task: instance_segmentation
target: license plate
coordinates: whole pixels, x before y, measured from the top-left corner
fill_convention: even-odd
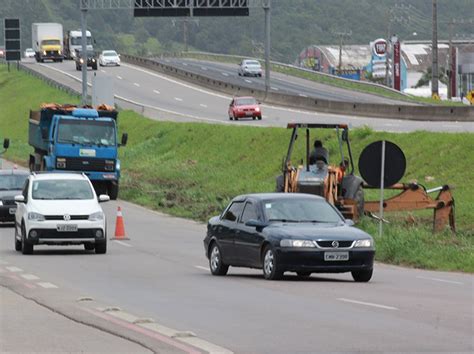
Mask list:
[[[60,232],[77,232],[78,230],[78,225],[74,224],[61,224],[57,225],[57,231]]]
[[[246,113],[247,116],[252,116],[253,114],[253,112],[249,111],[247,112]]]
[[[324,255],[324,260],[327,261],[345,261],[349,260],[349,253],[347,252],[325,252]]]
[[[12,215],[16,213],[16,208],[9,208],[9,214]]]

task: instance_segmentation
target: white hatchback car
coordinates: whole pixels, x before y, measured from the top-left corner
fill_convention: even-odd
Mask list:
[[[119,66],[120,64],[120,55],[115,52],[117,51],[111,50],[104,50],[106,51],[102,51],[99,57],[99,62],[100,66],[105,66],[112,65]]]
[[[96,196],[92,184],[86,175],[73,173],[51,173],[37,174],[33,173],[27,179],[21,195],[14,196],[18,206],[15,216],[15,249],[25,254],[32,254],[34,245],[73,245],[84,244],[85,250],[93,250],[100,255],[107,252],[107,235],[105,215],[99,203],[111,200],[107,195]]]
[[[256,60],[250,59],[243,59],[239,65],[238,71],[238,75],[241,76],[251,76],[262,77],[262,68],[260,62]]]

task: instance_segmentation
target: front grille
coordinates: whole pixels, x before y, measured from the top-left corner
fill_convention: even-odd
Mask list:
[[[95,231],[98,229],[80,229],[76,232],[60,232],[54,229],[35,229],[36,232],[37,230],[38,236],[36,239],[46,238],[53,239],[58,238],[62,239],[73,238],[95,238]]]
[[[60,220],[64,221],[64,215],[46,215],[45,218],[45,220]],[[90,215],[70,215],[70,220],[88,220],[89,216]]]
[[[328,248],[334,248],[332,245],[333,240],[328,240],[330,241],[317,241],[317,243],[319,247]],[[350,247],[353,243],[353,241],[352,240],[348,241],[339,241],[338,239],[339,246],[336,248],[346,248]]]
[[[15,201],[13,200],[4,200],[6,199],[2,200],[3,205],[16,205]]]
[[[86,171],[109,172],[115,172],[115,160],[111,159],[92,158],[80,157],[68,157],[64,158],[58,157],[56,165],[58,169],[70,170],[77,171]],[[58,162],[58,159],[61,161],[59,166]],[[65,168],[60,166],[64,166],[64,159],[65,161]],[[107,160],[110,163],[106,163]]]

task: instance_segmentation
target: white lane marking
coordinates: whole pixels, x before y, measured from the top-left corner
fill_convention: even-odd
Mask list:
[[[181,101],[180,102],[184,100],[181,98],[175,97],[173,98],[177,101]]]
[[[223,72],[222,75],[227,77],[228,76],[230,75],[227,73]]]
[[[133,83],[134,86],[139,87],[140,87],[140,84],[137,83]]]
[[[459,127],[458,125],[448,124],[444,124],[443,127],[448,128],[459,128]]]
[[[182,62],[183,66],[188,66],[188,64],[184,62],[183,63]]]
[[[200,104],[201,107],[205,108],[209,107],[205,104]]]
[[[13,266],[6,267],[7,270],[11,272],[20,272],[24,271],[20,268],[14,266]]]
[[[304,94],[301,94],[300,92],[299,96],[302,97],[307,98],[308,96]]]
[[[8,264],[8,262],[3,260],[0,260],[0,265],[4,265]]]
[[[445,279],[435,278],[420,276],[415,277],[419,279],[420,279],[436,281],[441,282],[453,284],[463,285],[464,283],[456,281],[444,280]]]
[[[279,91],[279,88],[275,87],[270,87],[272,90]]]
[[[199,269],[207,271],[210,269],[207,267],[197,265],[193,266],[198,269]]]
[[[125,242],[119,240],[115,240],[114,242],[127,247],[133,247],[133,246]]]
[[[102,69],[101,70],[102,73],[106,73],[106,71]]]
[[[36,284],[44,288],[58,288],[58,286],[56,286],[56,285],[49,282],[39,282]]]
[[[248,83],[252,83],[252,81],[248,79],[243,80]]]
[[[397,123],[393,124],[395,123],[386,123],[383,125],[388,126],[400,126],[400,124],[395,124]]]
[[[117,79],[122,80],[123,78],[121,76],[117,75],[117,77],[116,75]]]
[[[32,274],[24,274],[20,275],[20,276],[27,280],[36,280],[41,279],[37,276]]]
[[[205,71],[209,70],[205,67],[201,66],[201,69]]]
[[[159,94],[160,94],[160,91],[157,90],[153,90],[154,93]]]
[[[394,307],[383,305],[373,303],[365,302],[354,300],[343,298],[339,298],[336,300],[338,300],[351,303],[358,304],[362,305],[375,307],[390,310],[399,310],[395,307]]]

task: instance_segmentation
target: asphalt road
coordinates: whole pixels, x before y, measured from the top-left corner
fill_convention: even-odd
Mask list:
[[[370,94],[340,88],[290,76],[275,72],[271,72],[270,90],[279,93],[284,93],[306,97],[336,101],[359,103],[401,104],[406,105],[410,102],[396,100]],[[237,65],[231,64],[182,58],[168,58],[162,59],[156,58],[155,60],[164,64],[175,66],[182,69],[218,80],[250,88],[257,88],[261,90],[265,90],[265,77],[260,77],[238,76]]]
[[[248,121],[229,122],[227,112],[231,97],[227,95],[215,92],[142,68],[122,63],[122,66],[101,68],[97,71],[89,70],[89,81],[93,73],[97,75],[107,75],[114,78],[114,88],[116,96],[122,99],[117,101],[121,107],[133,109],[153,119],[165,120],[216,123],[237,125],[270,126],[286,127],[287,123],[296,121],[310,123],[345,123],[353,127],[368,126],[376,130],[384,131],[405,132],[419,130],[451,132],[474,132],[474,122],[436,122],[408,121],[327,114],[262,104],[263,117],[261,121]],[[25,63],[33,69],[45,74],[50,78],[81,91],[81,72],[75,70],[74,62],[68,61],[61,63],[50,63],[38,64],[30,61]]]
[[[104,203],[109,229],[113,231],[117,205],[122,206],[128,241],[110,241],[108,254],[100,255],[84,251],[82,247],[35,247],[34,256],[24,256],[13,249],[13,228],[0,228],[0,285],[6,286],[51,308],[87,323],[101,316],[102,326],[112,333],[118,332],[125,337],[137,333],[136,319],[153,319],[159,328],[172,328],[183,335],[181,345],[190,331],[206,343],[202,348],[214,348],[214,352],[229,350],[238,353],[307,353],[337,351],[342,352],[473,352],[473,276],[468,274],[433,272],[376,264],[374,277],[370,283],[354,283],[349,274],[312,276],[308,279],[300,279],[290,274],[282,281],[275,282],[263,280],[261,271],[231,268],[227,277],[215,277],[210,274],[202,243],[205,233],[205,225],[156,213],[123,201]],[[152,349],[151,338],[133,338]],[[178,351],[175,334],[173,343],[160,343]],[[126,326],[117,324],[118,319],[131,319]],[[192,352],[188,346],[181,351]],[[77,301],[82,298],[80,310]],[[45,288],[39,283],[50,284]]]

